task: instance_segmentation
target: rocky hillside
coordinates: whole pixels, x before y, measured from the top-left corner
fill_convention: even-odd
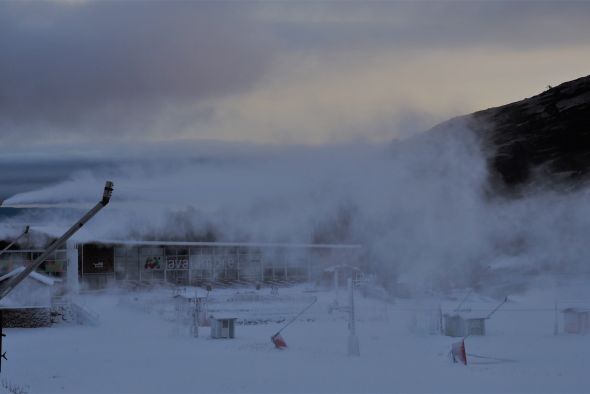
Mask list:
[[[495,181],[508,187],[512,187],[527,183],[536,175],[551,181],[583,178],[590,173],[590,75],[548,89],[539,95],[499,107],[492,108],[454,119],[437,126],[433,130],[444,128],[460,123],[465,124],[481,138],[485,150],[488,155],[490,171]]]

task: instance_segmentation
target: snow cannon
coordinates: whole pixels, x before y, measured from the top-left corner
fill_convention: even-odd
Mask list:
[[[113,190],[113,182],[109,181],[106,181],[101,200],[59,238],[49,245],[41,255],[37,257],[34,261],[27,265],[24,270],[14,277],[3,283],[0,287],[0,300],[7,296],[12,290],[32,272],[40,266],[46,259],[52,253],[69,239],[95,215],[109,203]],[[23,234],[24,236],[28,231],[28,225]]]
[[[271,336],[271,340],[277,349],[280,349],[288,347],[284,339],[280,334],[281,333],[274,334],[276,335]]]
[[[317,297],[313,297],[312,302],[308,305],[301,311],[289,321],[279,330],[275,334],[271,336],[271,340],[277,349],[282,349],[288,347],[285,341],[280,334],[283,330],[293,323],[299,317],[312,306],[317,302]]]
[[[112,196],[113,190],[113,182],[111,181],[106,181],[101,202],[100,203],[104,206],[106,206],[109,202]]]
[[[464,339],[459,342],[456,342],[452,344],[451,350],[450,354],[454,363],[459,363],[459,362],[465,365],[467,365],[467,357],[465,348]]]

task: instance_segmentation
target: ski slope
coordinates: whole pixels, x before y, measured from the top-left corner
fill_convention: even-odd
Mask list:
[[[100,325],[95,327],[63,324],[41,329],[6,329],[5,348],[8,358],[2,365],[2,378],[30,388],[30,393],[118,393],[253,392],[447,392],[588,392],[587,367],[590,363],[590,336],[565,334],[554,335],[553,290],[540,286],[526,294],[516,295],[488,321],[488,336],[466,338],[468,365],[452,364],[448,354],[452,343],[459,339],[430,334],[426,322],[432,317],[433,299],[413,300],[396,300],[393,304],[356,295],[357,331],[360,342],[361,357],[347,357],[347,320],[345,312],[327,311],[336,298],[342,306],[347,302],[346,290],[309,292],[303,287],[281,289],[278,297],[273,299],[268,288],[261,289],[253,302],[245,294],[254,294],[254,290],[212,290],[209,313],[231,315],[249,323],[236,326],[236,339],[209,339],[209,328],[201,326],[198,338],[190,337],[187,324],[177,317],[171,290],[136,293],[113,291],[80,295],[78,301],[100,315]],[[289,347],[284,350],[275,349],[269,338],[282,326],[283,321],[297,313],[315,295],[319,301],[282,333]],[[494,300],[474,296],[474,303],[465,303],[476,309],[493,308]],[[585,296],[585,285],[565,287],[572,291],[563,297]],[[474,354],[488,358],[475,358],[468,354]]]

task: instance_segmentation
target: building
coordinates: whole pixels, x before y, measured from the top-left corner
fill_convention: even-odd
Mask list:
[[[485,325],[486,317],[472,316],[467,316],[459,314],[444,314],[444,335],[454,337],[479,336],[484,336],[486,333]]]
[[[254,283],[284,284],[311,281],[319,283],[326,268],[340,265],[361,266],[363,248],[358,245],[299,244],[205,242],[137,241],[121,241],[107,240],[81,243],[69,242],[65,249],[57,250],[38,270],[56,277],[62,277],[73,290],[77,290],[79,281],[93,288],[103,287],[112,282],[143,283],[167,283],[176,285],[213,286]],[[43,250],[11,250],[0,257],[0,273],[25,264],[41,254]]]
[[[232,317],[214,317],[211,321],[211,338],[218,339],[223,339],[221,338],[230,339],[235,338],[235,322],[236,318]]]

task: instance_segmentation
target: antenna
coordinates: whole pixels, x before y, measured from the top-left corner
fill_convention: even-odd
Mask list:
[[[359,343],[358,336],[356,335],[354,298],[354,285],[352,277],[348,278],[349,300],[349,326],[348,349],[348,356],[360,356]]]

